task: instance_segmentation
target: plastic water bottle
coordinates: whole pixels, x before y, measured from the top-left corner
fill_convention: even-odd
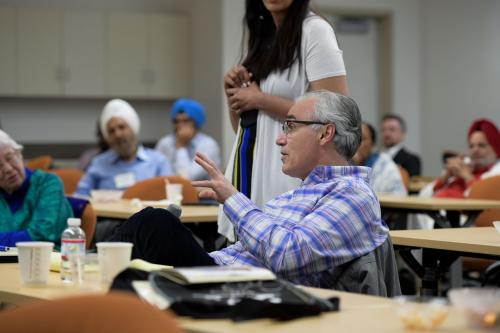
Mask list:
[[[61,238],[61,265],[60,270],[61,274],[61,278],[64,282],[71,283],[77,282],[81,284],[83,280],[83,272],[85,256],[85,232],[80,227],[82,221],[78,218],[68,218],[68,228],[63,231]]]

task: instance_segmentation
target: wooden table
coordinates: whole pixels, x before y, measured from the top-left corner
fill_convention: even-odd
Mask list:
[[[422,293],[436,295],[439,291],[439,277],[448,270],[450,266],[458,257],[464,256],[500,260],[500,234],[492,227],[473,228],[459,228],[443,229],[421,230],[398,230],[390,231],[391,238],[394,246],[403,256],[405,260],[422,279]],[[410,249],[420,248],[423,250],[422,265],[419,264],[411,254]]]
[[[400,213],[407,214],[411,213],[426,214],[433,218],[437,227],[445,228],[450,226],[455,227],[459,227],[458,218],[459,212],[464,212],[468,214],[469,218],[466,225],[471,225],[477,215],[484,210],[489,209],[500,209],[500,200],[466,199],[440,198],[428,198],[411,196],[403,197],[384,195],[378,195],[379,202],[385,215],[393,213]],[[447,217],[442,216],[440,213],[441,209],[447,211]],[[452,217],[450,215],[457,215]]]
[[[19,305],[31,302],[37,300],[49,300],[64,297],[91,294],[105,294],[108,290],[108,286],[99,283],[99,273],[85,273],[85,280],[82,286],[78,287],[70,284],[66,284],[61,281],[59,273],[51,272],[49,274],[48,284],[44,286],[30,286],[22,284],[20,277],[19,267],[17,263],[2,263],[0,266],[0,303],[5,303],[13,305]]]
[[[341,300],[341,311],[285,322],[279,322],[268,320],[255,320],[242,323],[235,323],[228,320],[196,320],[188,318],[178,318],[179,323],[182,328],[189,332],[218,333],[248,332],[279,333],[330,332],[334,331],[343,332],[406,332],[397,318],[396,313],[398,305],[389,299],[314,288],[305,288],[310,292],[320,297],[326,297],[339,296]],[[86,288],[82,289],[66,285],[61,282],[57,273],[50,273],[49,284],[44,287],[28,287],[21,284],[17,264],[0,264],[0,301],[16,305],[23,304],[37,300],[52,300],[63,297],[93,293],[102,294],[107,292],[107,287],[91,281]],[[444,322],[442,330],[464,333],[482,332],[466,328],[464,318],[455,309],[451,309],[448,319]]]
[[[127,219],[131,216],[144,208],[146,206],[132,204],[130,200],[120,200],[119,202],[105,203],[92,203],[95,212],[97,217],[123,219]],[[213,222],[217,221],[218,211],[218,206],[204,205],[182,205],[181,221],[185,223],[202,222]],[[155,205],[155,207],[166,208],[166,205]]]
[[[431,180],[425,179],[410,179],[408,186],[408,192],[411,193],[418,193],[426,186],[432,182],[432,178]]]

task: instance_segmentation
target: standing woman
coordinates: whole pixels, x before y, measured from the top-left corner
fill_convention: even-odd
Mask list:
[[[330,24],[309,9],[309,0],[246,0],[246,10],[244,19],[246,43],[246,54],[242,63],[231,68],[224,77],[224,86],[230,113],[231,124],[237,135],[225,176],[231,180],[237,189],[249,197],[262,208],[268,200],[297,186],[299,181],[284,174],[281,169],[280,150],[275,141],[281,130],[281,123],[295,99],[309,91],[324,89],[347,95],[346,72],[341,51],[338,46],[334,32]],[[219,214],[219,232],[224,235],[231,241],[235,240],[232,225],[223,214]]]

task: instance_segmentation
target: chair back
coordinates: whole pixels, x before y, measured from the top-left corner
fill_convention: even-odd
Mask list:
[[[338,290],[366,294],[385,297],[392,297],[401,295],[401,291],[398,272],[392,242],[389,235],[385,242],[373,251],[349,262],[335,268],[334,273],[334,288]]]
[[[91,203],[89,202],[86,206],[81,217],[81,227],[84,232],[85,232],[86,238],[86,246],[87,250],[91,246],[95,231],[96,228],[97,218],[96,214]]]
[[[194,204],[199,202],[198,194],[196,190],[192,185],[190,180],[184,178],[179,176],[169,176],[167,177],[155,177],[141,181],[130,187],[124,192],[122,198],[129,199],[137,198],[143,200],[162,200],[166,198],[165,183],[167,179],[170,183],[183,185],[183,197],[182,204]]]
[[[66,169],[51,169],[47,171],[58,176],[62,180],[64,187],[64,194],[72,194],[76,191],[79,181],[83,177],[84,173],[81,169],[64,168]]]
[[[47,155],[43,155],[25,161],[25,166],[30,169],[33,170],[38,169],[43,170],[47,170],[51,167],[53,163],[53,159],[51,156]]]
[[[409,190],[410,178],[410,176],[407,170],[401,166],[399,164],[398,167],[399,171],[401,175],[401,179],[402,178],[404,184],[407,191]]]
[[[482,179],[473,184],[470,189],[469,193],[468,198],[479,199],[500,200],[500,175]],[[500,220],[500,209],[488,209],[479,214],[475,221],[475,225],[478,227],[482,227],[491,226],[493,221]]]
[[[75,197],[67,196],[66,198],[70,204],[72,208],[74,216],[81,219],[81,229],[85,232],[86,240],[86,248],[90,248],[95,231],[97,220],[96,215],[91,203],[85,199]]]

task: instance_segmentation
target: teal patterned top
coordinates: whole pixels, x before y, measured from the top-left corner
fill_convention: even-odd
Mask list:
[[[63,193],[63,185],[59,178],[52,174],[37,170],[33,172],[29,181],[29,186],[21,206],[13,214],[5,199],[3,191],[0,191],[0,232],[27,231],[32,240],[37,241],[50,241],[59,245],[62,231],[66,228],[67,222],[67,218],[73,216],[72,210]]]

